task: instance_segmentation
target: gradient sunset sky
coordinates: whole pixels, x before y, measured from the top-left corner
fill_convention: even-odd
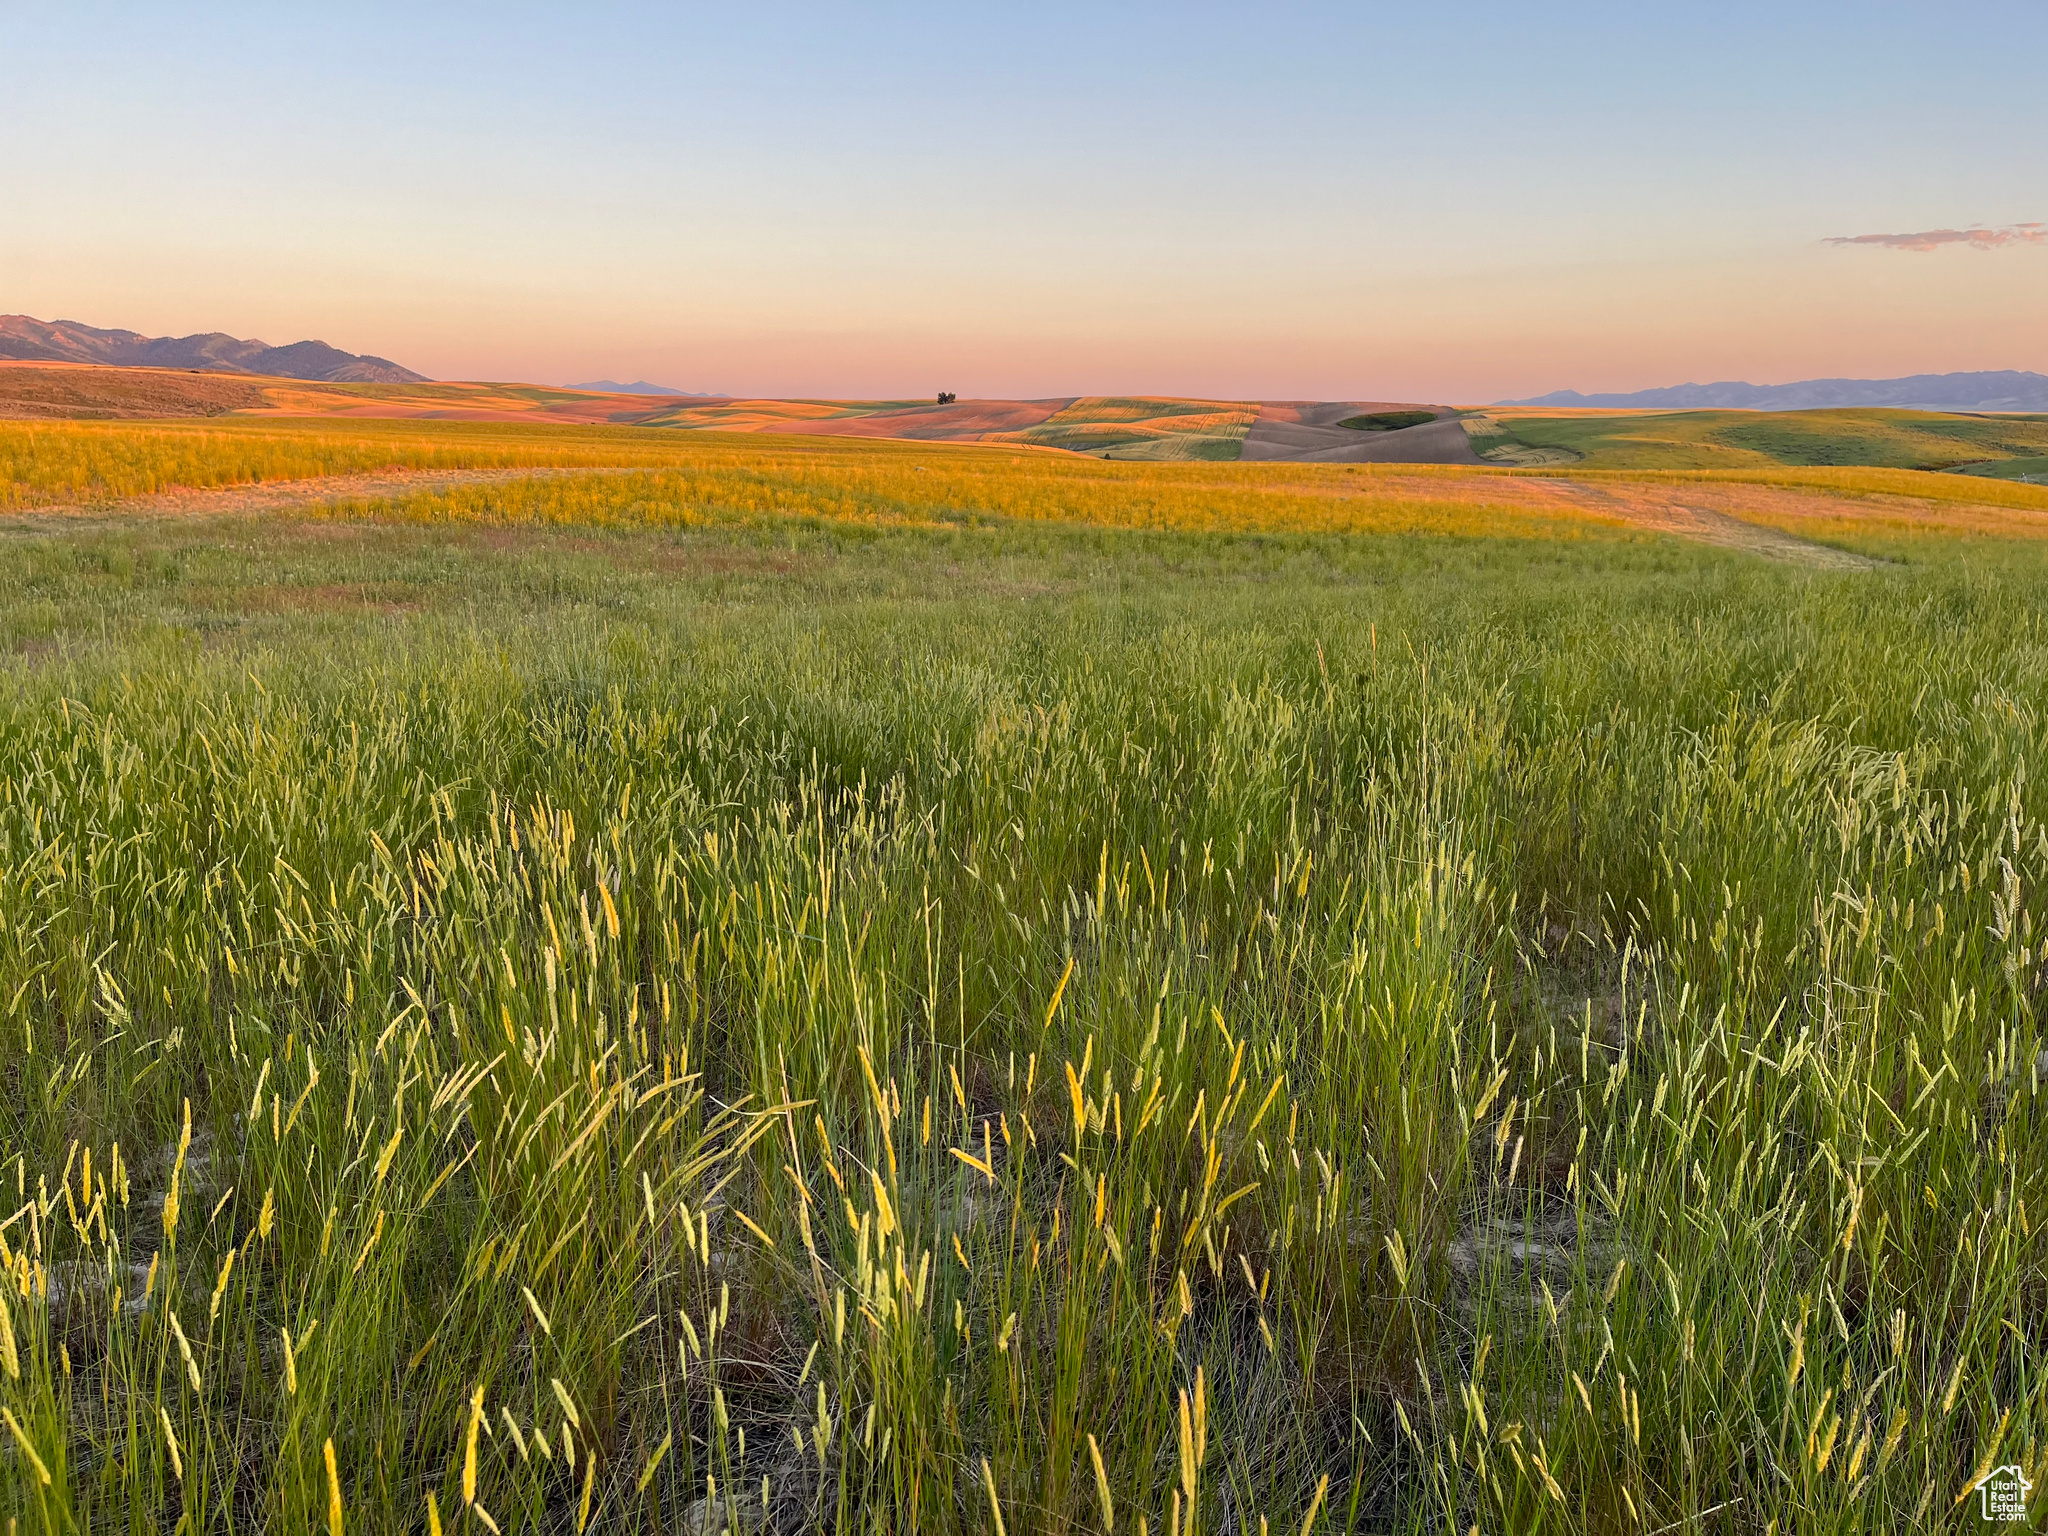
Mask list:
[[[168,335],[215,329],[278,343],[312,336],[442,377],[558,383],[600,377],[773,396],[1042,396],[1105,392],[1477,402],[1544,391],[2048,366],[2048,123],[2042,95],[2048,4],[1563,4],[457,5],[35,5],[0,0],[0,310]],[[1827,239],[1975,231],[1978,238],[1849,243]]]

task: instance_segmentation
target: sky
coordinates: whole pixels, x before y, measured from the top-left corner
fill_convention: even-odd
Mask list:
[[[1035,397],[1099,393],[1478,402],[1545,392],[2048,366],[2048,121],[2041,92],[2048,1],[1662,4],[1170,4],[563,4],[111,5],[0,0],[0,310],[165,335],[220,330],[277,344],[312,336],[438,377],[561,383],[600,378],[777,397]]]

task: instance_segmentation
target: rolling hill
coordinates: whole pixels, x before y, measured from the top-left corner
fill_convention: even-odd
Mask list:
[[[1537,408],[1492,408],[1466,416],[1463,424],[1484,461],[1520,467],[1570,463],[1598,469],[1754,469],[1769,466],[1850,466],[1961,471],[2015,479],[2039,472],[2048,449],[2048,416],[1970,414],[1874,409],[1759,411],[1729,409],[1630,413],[1591,410],[1550,415]]]
[[[889,400],[753,399],[612,393],[515,383],[304,381],[229,372],[0,360],[0,417],[39,419],[131,419],[206,416],[457,421],[654,428],[668,431],[842,437],[996,446],[1118,460],[1495,465],[1506,469],[1574,465],[1597,469],[1755,469],[1767,466],[1856,466],[1943,470],[2030,480],[2048,473],[2048,415],[1978,415],[1890,410],[1637,412],[1496,407],[1476,411],[1390,402],[1204,400],[1175,397],[1061,397],[1045,399]]]
[[[1313,441],[1265,440],[1261,433],[1294,431],[1303,411],[1337,420],[1385,403],[1212,401],[1167,397],[1067,397],[1033,400],[776,400],[616,393],[512,383],[328,381],[30,361],[0,361],[0,417],[105,419],[213,415],[457,420],[652,427],[663,429],[996,444],[1116,459],[1154,460],[1333,457],[1401,462],[1408,442],[1421,462],[1437,462],[1442,452],[1426,435],[1447,425],[1441,418],[1413,431],[1363,432],[1332,426],[1307,434]],[[1431,417],[1446,416],[1447,407],[1431,407]]]

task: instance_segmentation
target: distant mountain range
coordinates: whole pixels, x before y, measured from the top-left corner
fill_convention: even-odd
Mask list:
[[[70,321],[43,322],[24,315],[0,315],[0,359],[77,363],[241,373],[327,382],[423,383],[426,377],[381,357],[352,354],[312,339],[274,347],[258,340],[241,340],[219,332],[172,338],[151,338],[132,331],[101,329]]]
[[[687,391],[653,383],[643,380],[630,383],[622,383],[610,380],[599,380],[565,385],[569,389],[622,394],[671,396],[694,398],[726,398],[715,391]]]
[[[1685,409],[1722,408],[1780,410],[1879,407],[1949,411],[2048,411],[2048,376],[2033,372],[2009,370],[1913,376],[1887,380],[1820,379],[1777,385],[1756,385],[1740,382],[1683,385],[1628,393],[1586,395],[1568,389],[1528,399],[1496,402],[1501,405],[1632,409]]]

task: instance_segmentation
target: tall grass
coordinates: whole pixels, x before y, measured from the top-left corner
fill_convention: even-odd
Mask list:
[[[2044,1469],[2040,881],[2048,872],[2039,581],[1957,568],[1801,579],[1761,568],[1539,586],[1505,555],[1455,596],[1359,588],[1245,604],[1221,576],[1139,598],[957,606],[904,600],[815,613],[769,603],[627,627],[594,607],[505,622],[309,630],[235,653],[121,639],[18,670],[0,695],[0,1068],[5,1068],[0,1500],[24,1529],[328,1529],[1427,1530],[1892,1530],[1951,1521],[1981,1468]]]

